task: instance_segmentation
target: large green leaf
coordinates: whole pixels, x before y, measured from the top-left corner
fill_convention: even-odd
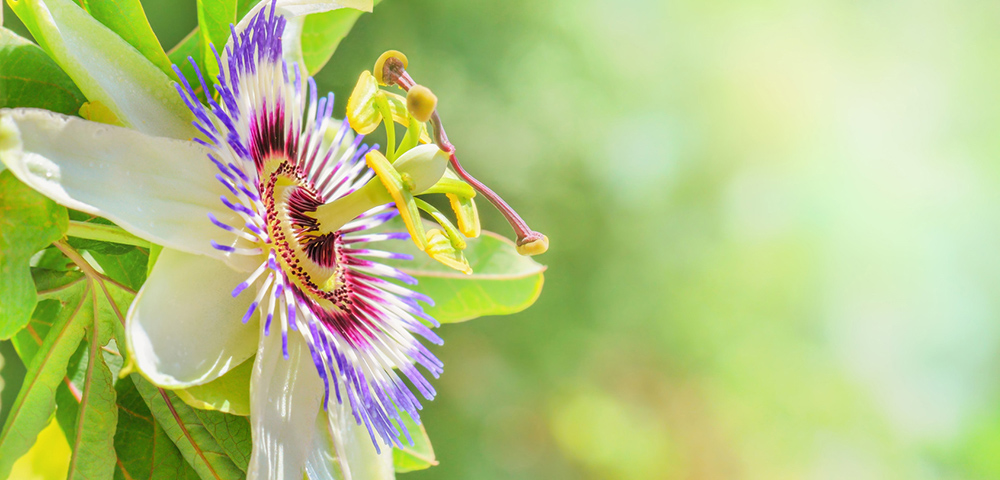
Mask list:
[[[406,438],[401,437],[404,448],[393,448],[393,460],[394,468],[397,473],[403,473],[418,470],[422,470],[438,464],[429,438],[422,424],[418,425],[412,419],[408,413],[402,412],[401,416],[406,427],[410,434],[414,444],[409,446]]]
[[[25,185],[14,177],[10,171],[2,171],[0,175],[0,338],[8,339],[28,323],[36,302],[36,294],[30,271],[29,262],[31,256],[44,247],[59,239],[66,230],[68,222],[65,209]]]
[[[347,8],[343,8],[335,10],[308,15],[304,21],[300,42],[305,66],[310,75],[314,75],[322,69],[330,59],[342,40],[349,32],[363,12],[359,10]]]
[[[0,435],[0,479],[8,476],[15,460],[28,451],[40,431],[46,426],[55,407],[55,395],[57,386],[64,381],[67,365],[83,338],[86,327],[93,322],[94,310],[84,307],[86,297],[92,293],[87,282],[77,282],[53,295],[62,304],[62,308],[58,308],[39,347],[31,357],[19,351],[28,366],[24,383],[15,401],[10,407],[10,414]],[[30,325],[26,329],[28,334],[36,334]]]
[[[148,21],[142,6],[139,0],[87,0],[86,5],[90,14],[135,48],[152,63],[169,76],[175,77],[170,61],[159,42]]]
[[[76,114],[86,99],[70,78],[39,46],[0,26],[0,65],[4,65],[0,73],[0,108],[30,107],[41,108],[65,114]]]
[[[154,418],[143,398],[133,384],[132,377],[128,376],[119,380],[116,386],[119,412],[118,428],[115,437],[115,448],[118,453],[119,463],[115,473],[115,480],[197,480],[198,475],[181,454],[163,428]]]
[[[417,278],[418,285],[408,287],[432,298],[435,302],[434,307],[425,307],[426,312],[442,323],[460,322],[487,315],[504,315],[519,312],[530,306],[539,297],[544,281],[544,266],[527,257],[518,254],[512,241],[496,234],[484,231],[480,237],[466,240],[468,245],[464,253],[474,271],[470,276],[456,271],[432,259],[417,249],[412,241],[399,241],[390,245],[383,242],[372,247],[412,254],[414,261],[389,261],[385,262]],[[383,228],[388,231],[400,231],[404,230],[401,222],[396,219]]]
[[[173,393],[156,387],[137,374],[132,374],[131,379],[154,417],[185,458],[194,468],[201,478],[207,480],[230,479],[242,479],[246,473],[240,469],[229,456],[225,447],[212,435],[194,409],[186,404]]]
[[[62,263],[71,262],[82,271],[33,268],[32,274],[41,299],[27,327],[14,338],[14,343],[21,357],[28,361],[44,356],[46,351],[41,339],[53,335],[53,326],[67,313],[84,318],[89,317],[89,323],[83,327],[89,331],[89,341],[80,345],[70,357],[62,379],[58,384],[55,397],[58,407],[56,414],[73,452],[69,468],[69,478],[109,478],[116,467],[117,461],[114,444],[118,413],[114,386],[115,374],[122,366],[114,338],[122,338],[121,325],[124,320],[124,313],[134,297],[134,292],[99,274],[76,252],[63,244],[57,244],[70,258],[62,256]]]
[[[193,409],[194,412],[201,421],[206,430],[216,440],[236,466],[245,472],[248,467],[252,451],[252,428],[247,417],[227,414],[221,412],[197,409]]]
[[[208,74],[213,78],[219,74],[218,65],[215,61],[215,56],[211,48],[213,44],[219,52],[223,51],[230,34],[230,25],[237,23],[237,0],[197,0],[197,7],[198,25],[200,40],[200,54]]]

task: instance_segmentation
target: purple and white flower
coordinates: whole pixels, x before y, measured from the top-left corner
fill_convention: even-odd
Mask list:
[[[186,115],[149,117],[141,105],[151,96],[97,81],[84,90],[90,97],[103,96],[128,129],[32,109],[0,110],[0,159],[19,179],[65,206],[110,219],[127,231],[165,247],[127,315],[128,350],[139,371],[160,387],[178,389],[208,384],[254,356],[250,415],[255,440],[248,478],[346,478],[393,478],[391,447],[407,436],[400,411],[419,419],[420,398],[432,399],[435,391],[424,375],[437,376],[443,366],[416,337],[440,344],[430,327],[437,325],[420,307],[431,300],[404,287],[415,280],[378,260],[406,257],[392,252],[392,243],[408,241],[409,233],[372,231],[399,213],[363,158],[368,149],[346,124],[332,119],[333,97],[318,95],[314,84],[284,50],[298,37],[285,33],[287,21],[302,23],[295,15],[341,7],[335,2],[280,0],[257,6],[236,28],[217,61],[221,71],[207,102],[194,93],[210,91],[200,73],[194,88],[186,79],[178,91],[193,116],[195,130],[184,126]],[[395,160],[395,166],[426,188],[441,178],[448,158],[434,144],[414,146]],[[340,200],[344,206],[341,225],[317,221],[312,215],[316,208]],[[49,5],[54,21],[69,16],[88,25],[76,6],[56,0]],[[73,45],[66,55],[93,59],[101,45]],[[110,34],[93,25],[94,37]]]
[[[333,120],[333,96],[319,96],[314,80],[303,73],[298,42],[304,15],[346,6],[371,10],[370,0],[273,0],[256,5],[233,29],[228,43],[215,54],[219,75],[207,80],[195,66],[196,78],[182,78],[175,95],[162,95],[170,80],[121,39],[68,0],[38,0],[39,28],[50,52],[90,99],[106,107],[126,127],[107,125],[36,109],[0,109],[0,159],[19,179],[64,206],[100,216],[163,248],[127,315],[126,346],[135,368],[154,384],[190,396],[186,389],[208,386],[253,357],[249,413],[253,431],[253,451],[247,474],[252,479],[394,478],[391,449],[410,440],[403,416],[418,422],[422,399],[431,400],[436,392],[427,377],[437,377],[444,367],[422,342],[442,343],[432,329],[439,324],[422,309],[433,300],[409,288],[417,280],[382,261],[410,259],[397,248],[412,240],[422,252],[452,268],[470,273],[463,238],[480,234],[474,196],[478,192],[499,208],[518,234],[517,251],[530,256],[545,251],[549,240],[533,230],[495,194],[469,175],[459,164],[435,109],[436,97],[407,74],[403,54],[388,52],[377,62],[375,74],[363,72],[348,104],[348,121]],[[458,227],[417,194],[446,193],[457,218]],[[385,155],[354,132],[369,133],[385,121],[388,142]],[[424,229],[420,211],[428,213],[441,227]],[[407,98],[381,89],[377,85],[396,85],[408,92]],[[401,215],[405,229],[392,232],[385,223]],[[396,122],[407,131],[397,147],[393,136]]]

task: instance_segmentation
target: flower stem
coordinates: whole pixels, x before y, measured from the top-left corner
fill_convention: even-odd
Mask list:
[[[70,220],[67,232],[67,236],[92,240],[103,241],[149,248],[151,244],[147,241],[136,236],[116,226],[99,224],[88,222]]]

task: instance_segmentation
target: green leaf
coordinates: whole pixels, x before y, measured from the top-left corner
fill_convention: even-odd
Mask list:
[[[90,329],[89,348],[85,377],[77,413],[76,430],[70,445],[73,452],[67,479],[104,478],[111,477],[117,462],[114,446],[114,440],[118,419],[118,409],[116,403],[116,393],[113,383],[114,379],[101,351],[101,347],[111,341],[112,331],[108,322],[102,320],[98,307],[98,296],[91,295],[91,300],[94,310],[93,322]]]
[[[407,287],[431,297],[435,302],[435,307],[426,306],[424,311],[442,323],[460,322],[487,315],[505,315],[519,312],[530,306],[539,297],[544,281],[544,266],[527,257],[518,254],[512,241],[499,235],[484,231],[480,237],[466,240],[467,246],[464,253],[474,271],[470,276],[456,271],[432,259],[417,249],[412,241],[400,241],[392,246],[380,244],[380,248],[413,255],[415,260],[409,261],[392,260],[383,262],[419,279],[417,285]],[[383,227],[385,231],[403,231],[402,222],[397,219]]]
[[[245,416],[250,415],[250,401],[249,396],[250,380],[253,370],[254,356],[213,381],[185,389],[175,390],[176,394],[186,403],[198,409],[215,410],[236,415]]]
[[[119,380],[116,386],[119,412],[118,427],[115,437],[115,449],[118,455],[119,463],[115,473],[115,480],[198,480],[198,475],[187,462],[161,426],[154,418],[143,398],[138,392],[130,376]]]
[[[85,298],[90,292],[86,283],[78,282],[72,286],[59,291],[58,298],[67,308],[59,308],[41,344],[29,361],[24,353],[20,352],[28,367],[23,386],[16,399],[10,407],[10,414],[0,435],[0,478],[6,478],[9,474],[14,461],[28,451],[40,431],[46,426],[55,407],[55,395],[57,386],[64,380],[68,363],[83,338],[86,327],[93,321],[93,309],[83,308]]]
[[[409,446],[406,438],[401,436],[401,442],[405,448],[393,448],[393,461],[395,472],[400,473],[426,469],[438,464],[429,438],[422,424],[418,425],[407,412],[401,412],[404,425],[410,433],[414,445]]]
[[[172,78],[177,78],[171,67],[171,63],[159,42],[149,23],[139,0],[87,0],[87,9],[91,15],[135,48],[155,66]]]
[[[248,467],[253,447],[252,436],[252,428],[247,417],[206,410],[194,409],[195,413],[202,422],[205,428],[222,447],[236,466],[245,472]]]
[[[31,269],[41,299],[27,327],[13,339],[20,356],[32,364],[51,352],[43,342],[57,333],[56,328],[67,314],[75,321],[85,322],[81,327],[88,331],[90,340],[75,347],[62,347],[74,351],[65,362],[56,386],[55,400],[58,405],[56,416],[73,450],[73,456],[69,466],[69,478],[109,478],[117,463],[114,445],[118,409],[116,405],[115,376],[122,363],[114,337],[122,338],[123,313],[133,300],[134,292],[97,273],[83,258],[64,244],[58,244],[83,272],[68,270]],[[70,262],[69,258],[63,255],[63,262]]]
[[[137,291],[142,285],[146,278],[146,270],[149,254],[147,250],[137,247],[130,247],[128,252],[120,254],[109,254],[91,251],[91,255],[97,262],[107,276],[129,288]]]
[[[201,56],[204,64],[207,69],[206,73],[213,78],[219,74],[219,69],[210,45],[214,44],[219,53],[223,50],[230,35],[230,25],[237,23],[237,0],[197,0],[197,9],[200,40]]]
[[[67,225],[66,209],[56,204],[16,179],[10,171],[2,171],[0,175],[0,339],[8,339],[28,323],[36,302],[35,288],[31,278],[29,262],[32,255],[61,237]]]
[[[310,75],[314,75],[322,69],[330,59],[342,40],[347,35],[363,12],[348,7],[335,10],[313,14],[306,16],[304,22],[300,39],[304,64]]]
[[[242,19],[245,15],[249,13],[252,8],[257,4],[259,0],[237,0],[237,18]]]
[[[242,479],[245,475],[228,455],[226,450],[208,430],[193,408],[187,405],[173,393],[156,387],[137,374],[132,374],[131,378],[152,414],[184,457],[194,468],[201,478],[206,480],[223,479]]]
[[[28,107],[45,109],[65,114],[75,115],[86,100],[84,96],[69,77],[39,46],[0,26],[0,65],[5,66],[0,74],[0,108]]]

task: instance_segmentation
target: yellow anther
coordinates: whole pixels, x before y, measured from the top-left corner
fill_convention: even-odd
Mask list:
[[[379,85],[385,86],[392,85],[384,80],[387,66],[390,69],[397,68],[400,64],[404,70],[408,64],[406,56],[401,52],[394,50],[390,50],[383,53],[376,62],[373,71],[375,77]]]
[[[456,215],[459,230],[467,237],[471,238],[475,238],[479,236],[481,232],[481,227],[479,221],[477,205],[472,197],[463,197],[449,193],[445,193],[450,202],[450,206]]]
[[[436,107],[437,102],[437,98],[433,92],[428,88],[419,84],[411,87],[407,94],[406,99],[407,109],[414,118],[421,122],[425,122],[429,121]]]
[[[547,251],[549,244],[549,242],[546,236],[539,233],[540,237],[526,241],[522,244],[519,244],[515,247],[518,253],[525,256],[532,256],[541,254]]]
[[[368,134],[374,131],[382,121],[380,113],[374,108],[375,96],[381,93],[371,72],[365,71],[360,76],[357,83],[348,100],[346,111],[347,120],[353,129],[360,134]]]
[[[376,173],[377,177],[391,196],[414,242],[420,250],[425,250],[427,241],[418,209],[411,193],[406,188],[399,174],[393,166],[380,152],[374,150],[365,155],[367,165]]]

